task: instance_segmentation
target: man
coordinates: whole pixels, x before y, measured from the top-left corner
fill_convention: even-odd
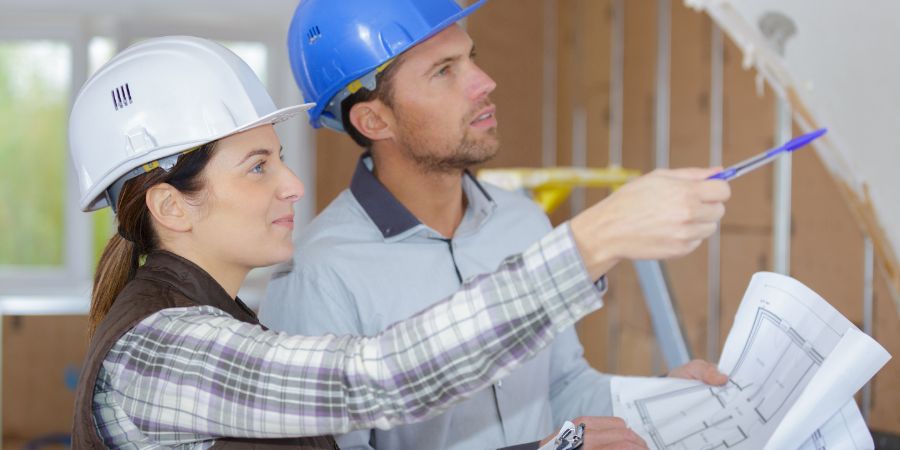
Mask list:
[[[496,85],[474,62],[474,46],[466,32],[454,23],[482,5],[481,1],[462,11],[452,0],[395,1],[391,2],[304,0],[297,9],[289,39],[292,67],[307,100],[318,104],[310,113],[313,126],[325,125],[348,133],[366,152],[360,159],[349,190],[342,192],[298,238],[296,264],[273,279],[261,311],[262,322],[275,329],[308,334],[373,334],[421,310],[459,287],[464,280],[495,268],[508,255],[518,252],[551,230],[548,219],[530,199],[478,183],[466,170],[492,158],[499,148],[496,110],[489,97]],[[549,348],[520,369],[438,418],[393,429],[352,432],[337,439],[343,449],[485,449],[532,441],[521,448],[538,448],[566,419],[587,424],[586,447],[644,448],[644,443],[618,419],[603,417],[611,414],[609,377],[589,368],[573,328],[561,334]],[[604,243],[615,259],[662,258],[686,254],[713,232],[729,193],[726,183],[702,180],[713,172],[700,169],[656,172],[629,184],[595,207],[604,209]],[[726,380],[712,365],[697,360],[671,374],[721,384]],[[301,299],[329,299],[324,304]],[[597,288],[606,289],[602,277]]]

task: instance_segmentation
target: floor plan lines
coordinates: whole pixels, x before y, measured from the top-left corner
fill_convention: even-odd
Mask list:
[[[780,410],[795,391],[805,385],[823,360],[820,354],[787,324],[784,320],[765,308],[758,308],[750,336],[733,371],[729,374],[732,381],[743,391],[762,422],[768,422]]]
[[[736,313],[718,363],[719,370],[728,375],[728,382],[722,386],[712,386],[693,380],[652,377],[612,377],[613,414],[619,416],[655,450],[758,450],[872,450],[875,444],[852,396],[891,358],[884,348],[856,327],[820,296],[796,280],[780,274],[761,272],[753,276]]]
[[[778,416],[788,402],[800,392],[823,361],[823,357],[783,318],[761,306],[756,313],[749,337],[730,376],[729,383],[723,387],[698,386],[636,399],[634,404],[642,422],[657,448],[670,450],[733,448],[747,440],[753,430],[764,426]]]
[[[740,417],[726,407],[729,402],[726,398],[729,392],[740,392],[736,389],[717,388],[702,385],[638,400],[634,402],[644,425],[656,447],[662,449],[701,449],[730,448],[746,439],[748,434],[740,425]],[[702,420],[696,419],[703,416]]]

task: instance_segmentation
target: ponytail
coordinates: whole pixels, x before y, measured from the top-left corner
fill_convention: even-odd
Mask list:
[[[89,337],[93,336],[97,327],[107,314],[119,294],[134,275],[137,268],[137,255],[134,243],[125,239],[120,234],[115,234],[108,242],[99,261],[93,282],[93,287],[89,319]]]

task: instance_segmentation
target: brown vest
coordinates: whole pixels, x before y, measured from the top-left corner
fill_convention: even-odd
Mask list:
[[[75,394],[74,426],[72,443],[75,450],[106,448],[96,432],[92,409],[94,388],[101,365],[108,352],[119,339],[143,319],[163,309],[208,305],[221,309],[238,320],[253,324],[259,324],[257,317],[240,299],[232,300],[220,285],[208,274],[190,261],[168,252],[159,251],[151,254],[144,265],[138,270],[134,279],[129,282],[117,298],[109,313],[97,328],[91,340]],[[218,439],[213,449],[274,449],[295,448],[307,450],[332,450],[339,449],[331,436],[321,437],[264,440],[260,439]]]

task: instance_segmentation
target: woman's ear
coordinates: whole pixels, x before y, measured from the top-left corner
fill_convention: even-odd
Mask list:
[[[168,183],[160,183],[149,188],[146,193],[146,202],[149,212],[155,220],[157,224],[166,229],[176,232],[183,232],[190,231],[192,227],[188,206],[184,200],[182,193]]]
[[[357,130],[364,136],[373,141],[388,139],[393,137],[393,123],[394,125],[392,110],[378,99],[354,104],[349,113],[349,120]]]

